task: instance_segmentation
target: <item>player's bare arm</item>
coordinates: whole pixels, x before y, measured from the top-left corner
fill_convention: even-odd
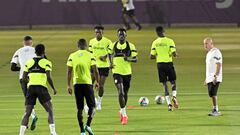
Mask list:
[[[67,89],[69,94],[72,95],[72,87],[71,83],[72,75],[72,67],[69,67],[68,65],[67,70],[67,87],[68,85]]]
[[[55,90],[54,84],[52,78],[51,72],[50,71],[46,71],[47,79],[48,82],[52,89],[54,93],[55,96],[57,93],[56,88]]]

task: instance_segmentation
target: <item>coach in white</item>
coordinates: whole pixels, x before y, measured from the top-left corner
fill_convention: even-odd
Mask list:
[[[208,91],[209,95],[212,99],[213,107],[212,111],[209,114],[209,116],[217,116],[221,115],[221,114],[218,109],[217,97],[217,93],[220,82],[222,82],[222,55],[219,49],[215,47],[214,46],[212,38],[205,38],[204,41],[204,47],[208,52],[206,58],[206,78],[204,82],[204,84],[208,86]]]
[[[25,67],[26,62],[36,56],[34,47],[32,47],[33,43],[32,38],[31,36],[25,36],[24,39],[23,44],[24,46],[18,49],[14,54],[11,61],[11,71],[19,71],[19,77],[22,90],[25,97],[26,99],[27,93],[27,84],[22,80],[24,67]],[[37,119],[38,119],[34,110],[33,108],[32,115],[31,114],[32,118],[31,130],[34,130],[36,126]]]

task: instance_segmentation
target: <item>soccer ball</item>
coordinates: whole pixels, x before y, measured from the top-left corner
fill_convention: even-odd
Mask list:
[[[158,94],[155,98],[156,105],[157,104],[164,104],[165,100],[165,98],[163,96],[159,95]]]
[[[149,103],[149,101],[147,97],[140,97],[139,101],[138,101],[140,106],[147,106]]]

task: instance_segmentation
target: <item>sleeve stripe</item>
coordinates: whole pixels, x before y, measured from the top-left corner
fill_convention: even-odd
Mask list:
[[[50,68],[52,67],[48,64],[45,66]]]
[[[175,46],[170,46],[170,48],[175,48]]]
[[[72,59],[67,60],[70,61],[72,61]]]
[[[89,47],[92,47],[92,45],[89,45]]]
[[[152,50],[156,50],[156,48],[152,48]]]
[[[91,60],[96,61],[94,58],[91,58]]]
[[[16,58],[20,56],[16,55],[13,57]]]
[[[131,52],[137,52],[137,50],[131,50]]]

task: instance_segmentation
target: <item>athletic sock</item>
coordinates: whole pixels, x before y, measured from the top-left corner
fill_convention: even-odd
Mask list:
[[[172,95],[175,99],[177,95],[177,91],[175,90],[172,91]]]
[[[213,109],[215,109],[218,113],[219,109],[218,111],[218,105],[214,106],[213,105]]]
[[[127,116],[125,107],[123,108],[121,108],[121,112],[123,117]]]
[[[171,103],[169,95],[164,97],[166,98],[166,100],[168,105],[172,104]]]
[[[26,126],[21,125],[20,127],[20,131],[19,135],[24,135],[25,129],[26,131]]]
[[[98,96],[98,102],[100,105],[102,101],[102,97]]]
[[[51,134],[56,135],[55,126],[55,124],[49,124],[50,132]]]
[[[33,120],[36,116],[36,113],[34,109],[32,109],[32,111],[31,116]]]

